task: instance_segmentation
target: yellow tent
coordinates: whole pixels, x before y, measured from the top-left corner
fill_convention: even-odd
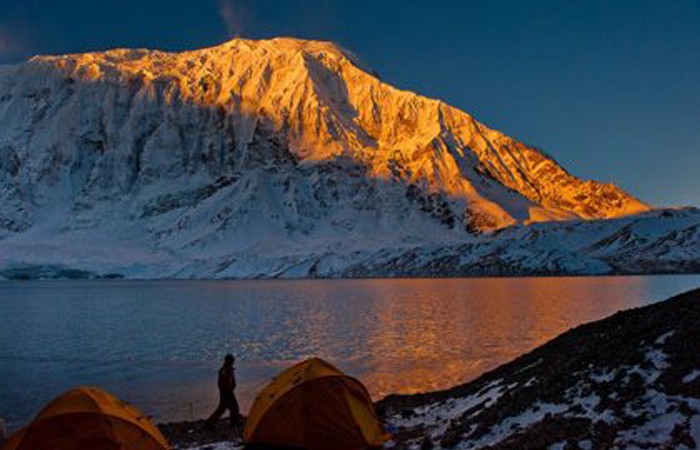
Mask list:
[[[300,448],[311,450],[353,450],[380,446],[387,438],[373,408],[370,396],[361,382],[343,373],[328,363],[318,358],[312,358],[295,365],[279,375],[259,393],[251,409],[244,430],[244,441],[248,444]]]
[[[169,450],[170,446],[160,432],[150,420],[135,408],[119,400],[101,389],[86,387],[79,387],[66,392],[49,403],[30,424],[13,435],[5,444],[2,450]]]

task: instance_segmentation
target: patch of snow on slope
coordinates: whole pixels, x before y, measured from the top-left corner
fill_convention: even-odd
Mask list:
[[[696,446],[700,446],[700,410],[696,410],[696,415],[692,418],[690,422],[691,432],[692,437],[695,442]]]
[[[669,338],[675,334],[675,330],[672,330],[658,337],[654,343],[657,345],[664,345],[668,338]]]
[[[700,377],[700,369],[696,369],[691,372],[685,376],[683,377],[682,382],[686,384],[693,382],[693,381],[699,377]]]
[[[472,449],[487,445],[492,445],[501,442],[518,431],[526,428],[543,420],[544,416],[564,413],[570,406],[563,404],[556,404],[535,402],[531,408],[516,416],[506,418],[490,430],[489,433],[475,441],[467,440],[461,443],[458,447],[460,449]]]
[[[397,415],[390,418],[389,421],[393,426],[400,427],[411,427],[419,425],[430,426],[441,424],[436,434],[442,434],[450,419],[458,418],[465,412],[475,407],[480,405],[485,408],[491,406],[508,388],[501,385],[501,380],[495,380],[487,385],[476,394],[460,398],[452,398],[445,401],[439,402],[414,409],[412,415],[408,417],[404,417]]]
[[[607,383],[613,380],[617,371],[611,370],[607,371],[596,372],[589,375],[589,378],[593,381],[597,383]]]
[[[243,445],[230,441],[226,441],[222,442],[219,442],[183,447],[176,448],[176,450],[243,450]]]

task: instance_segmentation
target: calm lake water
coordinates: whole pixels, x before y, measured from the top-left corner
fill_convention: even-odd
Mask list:
[[[214,408],[217,396],[216,373],[221,358],[229,351],[237,355],[238,396],[245,412],[259,389],[277,372],[305,357],[322,356],[363,381],[376,399],[391,392],[407,393],[445,388],[466,381],[541,344],[575,325],[607,316],[616,311],[657,301],[700,285],[700,276],[656,276],[646,277],[467,279],[247,281],[118,281],[0,282],[0,415],[14,428],[31,418],[43,404],[67,388],[78,385],[99,385],[141,408],[160,421],[193,419],[205,416]]]

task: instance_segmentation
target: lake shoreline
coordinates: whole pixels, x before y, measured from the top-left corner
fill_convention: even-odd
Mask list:
[[[44,405],[65,389],[76,386],[99,386],[132,404],[159,422],[185,428],[190,421],[208,416],[216,404],[215,377],[222,355],[231,350],[239,356],[239,400],[245,412],[261,386],[291,363],[317,354],[363,382],[376,400],[393,393],[436,392],[464,384],[534,348],[577,325],[606,317],[620,310],[653,303],[700,284],[700,276],[659,276],[647,277],[592,277],[431,279],[198,281],[84,281],[0,282],[0,313],[12,318],[0,330],[0,341],[6,342],[0,360],[0,383],[12,388],[0,391],[0,406],[10,432],[28,423]]]
[[[376,412],[393,434],[391,447],[397,449],[422,448],[451,448],[460,444],[469,444],[468,448],[546,448],[559,443],[565,445],[590,442],[594,448],[608,448],[621,439],[625,440],[621,448],[642,443],[648,444],[661,439],[672,448],[687,447],[694,448],[700,436],[700,359],[692,343],[700,340],[700,287],[651,305],[623,310],[603,319],[582,324],[548,341],[544,344],[469,381],[447,389],[410,395],[389,395],[375,403]],[[218,424],[215,431],[202,430],[203,421],[158,424],[160,428],[175,448],[196,450],[218,442],[229,442],[227,448],[237,448],[240,443],[240,429],[230,429],[227,419]],[[647,434],[634,430],[648,430],[649,424],[660,427],[659,423],[670,424],[668,430]],[[513,426],[517,417],[529,417],[529,421]],[[657,404],[668,405],[659,410]]]
[[[419,275],[413,276],[402,275],[392,276],[365,276],[359,275],[341,276],[309,276],[287,277],[266,276],[250,277],[196,278],[176,278],[168,277],[146,278],[132,278],[119,274],[99,274],[77,269],[64,269],[70,271],[80,272],[87,276],[67,277],[51,277],[13,276],[0,275],[0,283],[25,282],[70,282],[74,281],[117,282],[223,282],[231,281],[250,282],[259,281],[263,282],[276,281],[316,281],[389,280],[430,280],[489,279],[550,278],[585,278],[677,276],[700,275],[700,269],[694,267],[686,270],[616,271],[596,273],[567,272],[553,271],[530,271],[502,273],[479,272],[467,273]]]

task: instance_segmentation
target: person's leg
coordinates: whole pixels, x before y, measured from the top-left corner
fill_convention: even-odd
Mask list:
[[[230,424],[232,428],[238,425],[239,419],[239,407],[234,393],[233,392],[226,394],[226,407],[229,411],[230,417]]]
[[[232,408],[230,409],[231,419],[232,426],[238,426],[240,423],[240,414],[239,405],[235,396],[233,393],[232,398]]]
[[[212,428],[214,425],[220,418],[227,409],[227,404],[226,399],[224,395],[220,394],[220,399],[217,407],[213,413],[206,419],[205,424],[207,427]]]

